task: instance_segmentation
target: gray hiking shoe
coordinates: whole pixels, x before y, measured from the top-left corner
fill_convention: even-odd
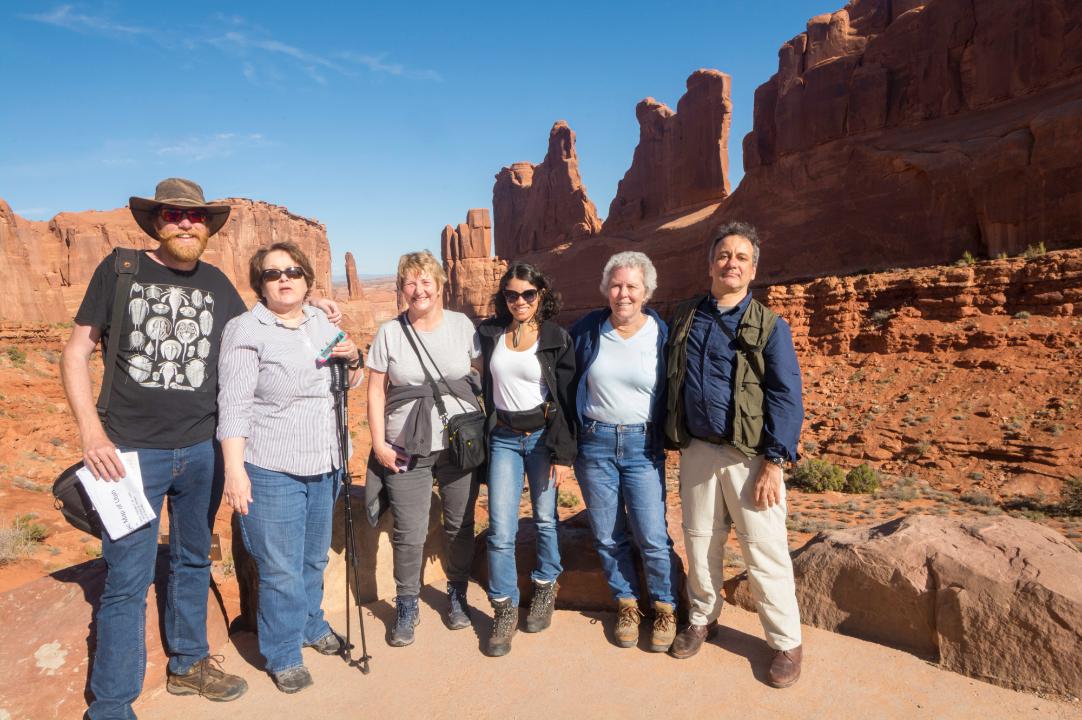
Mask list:
[[[414,627],[420,623],[418,596],[396,596],[396,607],[397,613],[394,627],[391,633],[389,644],[395,647],[408,646],[414,642]]]
[[[467,600],[467,582],[463,581],[447,582],[447,590],[449,602],[449,610],[446,619],[446,624],[449,629],[455,630],[467,628],[471,625]]]
[[[280,691],[288,694],[296,693],[313,684],[312,678],[308,670],[304,665],[291,668],[275,673],[271,673],[272,678]]]
[[[531,603],[526,623],[526,631],[532,633],[542,631],[550,626],[556,598],[559,587],[557,582],[542,583],[534,581],[534,593]]]
[[[492,630],[486,650],[487,656],[498,657],[510,653],[512,638],[517,629],[518,621],[518,609],[509,597],[501,600],[493,600],[492,605],[494,612],[494,618]]]

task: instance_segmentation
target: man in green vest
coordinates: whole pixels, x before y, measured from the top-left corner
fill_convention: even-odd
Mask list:
[[[681,660],[695,655],[715,628],[722,605],[719,595],[724,577],[724,549],[731,526],[736,532],[767,641],[774,652],[768,679],[774,687],[787,687],[798,681],[801,665],[801,630],[787,536],[783,468],[798,457],[796,448],[803,417],[801,377],[788,323],[753,298],[748,288],[755,277],[759,256],[759,238],[754,228],[745,223],[728,223],[713,234],[708,253],[710,292],[680,305],[672,322],[667,349],[669,375],[666,440],[681,452],[680,485],[685,545],[688,557],[689,626],[678,635],[669,653]]]

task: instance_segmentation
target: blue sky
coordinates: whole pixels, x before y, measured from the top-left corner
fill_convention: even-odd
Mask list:
[[[490,207],[494,174],[515,160],[541,161],[552,122],[564,118],[577,134],[581,173],[589,194],[603,217],[638,143],[635,103],[649,95],[675,108],[688,74],[701,67],[717,68],[733,76],[734,115],[730,141],[730,166],[734,188],[742,172],[740,142],[751,126],[753,90],[776,70],[778,47],[803,29],[811,16],[841,8],[844,0],[762,0],[755,2],[404,3],[188,2],[165,9],[159,3],[107,1],[69,3],[13,1],[0,6],[0,64],[5,82],[0,121],[0,197],[30,219],[47,219],[59,211],[120,207],[131,194],[150,195],[157,180],[174,174],[196,179],[211,197],[240,196],[270,201],[326,223],[338,276],[346,250],[354,252],[361,274],[393,273],[399,253],[426,247],[438,252],[441,227],[462,222],[470,207]]]

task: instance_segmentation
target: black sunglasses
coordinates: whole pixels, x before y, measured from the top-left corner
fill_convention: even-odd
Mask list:
[[[271,282],[279,280],[283,273],[289,280],[295,280],[303,278],[305,274],[301,267],[294,266],[283,269],[272,268],[264,269],[261,273],[261,279],[265,282]]]
[[[536,288],[524,291],[520,293],[506,288],[502,293],[504,299],[507,304],[511,304],[517,302],[520,297],[523,300],[528,304],[533,304],[537,299],[539,292]]]

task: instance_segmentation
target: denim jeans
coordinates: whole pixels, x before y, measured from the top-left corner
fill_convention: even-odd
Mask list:
[[[252,486],[252,501],[248,514],[239,517],[242,536],[246,547],[256,562],[259,574],[257,625],[259,647],[268,671],[274,673],[302,665],[301,648],[326,636],[331,630],[322,612],[323,576],[327,562],[332,530],[332,507],[341,471],[335,471],[309,476],[297,476],[244,463]]]
[[[663,459],[655,459],[648,425],[613,425],[587,419],[580,436],[575,470],[585,501],[600,560],[615,599],[638,597],[640,587],[639,574],[630,552],[633,537],[641,555],[651,600],[674,604],[677,582],[673,557],[673,543],[667,531]]]
[[[522,434],[497,425],[489,437],[488,494],[490,525],[487,543],[489,572],[489,598],[511,598],[515,607],[520,602],[515,551],[519,519],[519,510],[524,472],[528,481],[537,536],[537,566],[530,576],[536,581],[547,582],[556,580],[562,569],[557,538],[556,488],[549,478],[551,453],[544,443],[544,431]]]
[[[146,667],[145,623],[147,591],[154,578],[162,503],[168,496],[170,566],[165,607],[164,628],[171,672],[182,673],[209,653],[206,635],[207,605],[211,563],[209,559],[213,519],[221,498],[223,482],[220,448],[210,439],[195,445],[174,449],[117,448],[138,453],[144,492],[156,516],[151,523],[114,542],[102,533],[102,553],[108,569],[105,585],[96,617],[97,640],[90,686],[94,696],[88,712],[93,720],[136,718],[130,705],[141,693]]]

